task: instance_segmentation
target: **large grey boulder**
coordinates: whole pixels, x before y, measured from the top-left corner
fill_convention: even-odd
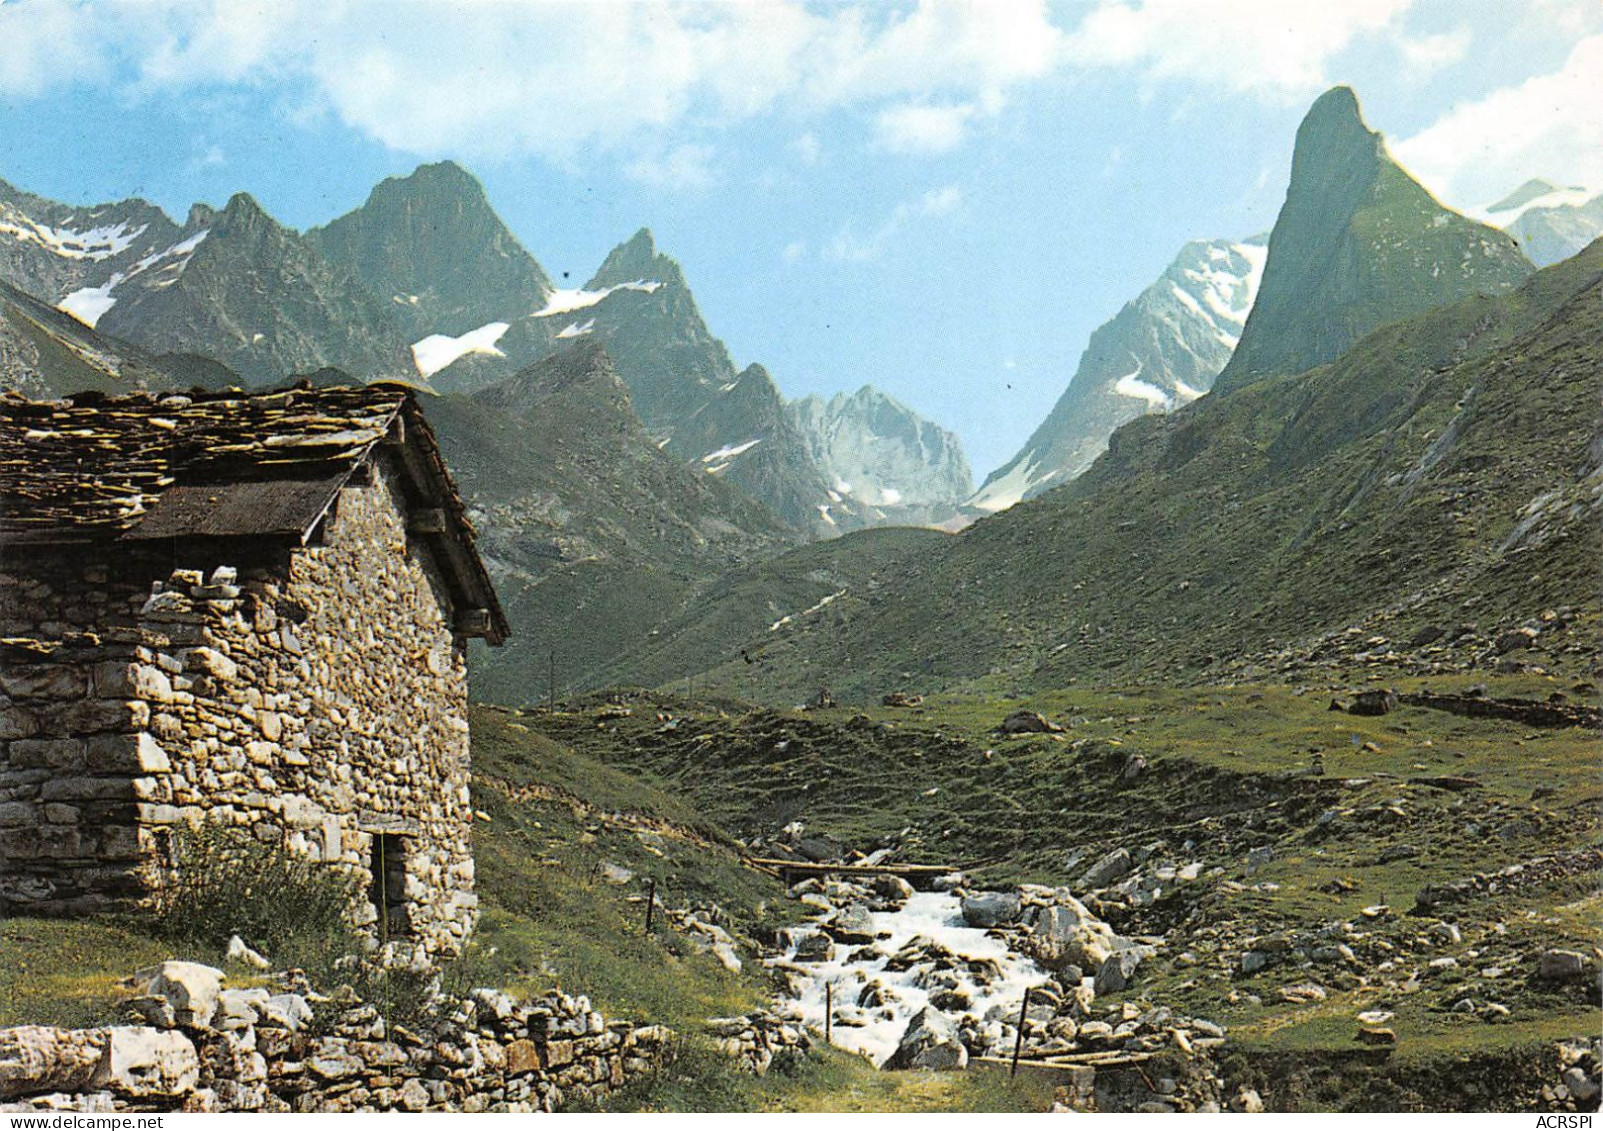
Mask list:
[[[195,1088],[199,1077],[199,1062],[196,1048],[182,1032],[138,1026],[117,1026],[106,1030],[109,1037],[108,1052],[99,1065],[92,1083],[94,1087],[107,1089],[129,1098],[184,1096]]]
[[[928,1069],[939,1071],[962,1069],[968,1064],[968,1053],[950,1020],[931,1007],[925,1007],[909,1021],[897,1049],[880,1067],[885,1070]]]
[[[87,1089],[105,1053],[110,1038],[104,1029],[71,1030],[40,1026],[24,1026],[0,1030],[0,1101],[42,1092],[75,1092]]]
[[[1096,971],[1118,947],[1121,940],[1109,925],[1096,917],[1076,899],[1064,892],[1059,892],[1052,904],[1032,909],[1029,922],[1031,933],[1024,942],[1024,949],[1041,964],[1059,971],[1070,965]]]
[[[824,928],[837,942],[855,945],[873,942],[880,934],[867,907],[860,903],[852,905],[837,913]]]
[[[820,932],[803,936],[797,946],[794,955],[795,961],[800,963],[817,962],[830,962],[834,956],[834,944],[827,934]]]
[[[991,928],[1013,921],[1018,917],[1021,907],[1020,897],[1016,892],[976,892],[961,900],[961,911],[966,924],[971,927],[982,928]]]
[[[135,982],[146,996],[165,999],[170,1006],[175,1023],[185,1027],[208,1028],[216,1011],[224,973],[217,968],[187,961],[167,961],[135,973]]]
[[[1103,856],[1081,876],[1081,886],[1088,889],[1100,888],[1116,882],[1128,875],[1133,870],[1134,864],[1131,855],[1127,850],[1121,847],[1113,850]]]
[[[1099,996],[1124,991],[1144,957],[1139,950],[1125,949],[1110,955],[1097,971],[1093,985],[1095,992]]]
[[[1552,949],[1544,952],[1539,956],[1537,966],[1537,978],[1546,981],[1563,981],[1578,980],[1584,977],[1587,964],[1587,957],[1580,952],[1560,949]]]

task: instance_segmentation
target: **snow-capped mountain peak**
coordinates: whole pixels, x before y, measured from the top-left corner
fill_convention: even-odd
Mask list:
[[[1243,240],[1198,240],[1186,244],[1159,278],[1093,334],[1074,377],[1056,407],[1018,454],[990,476],[966,505],[985,514],[1001,510],[1078,476],[1103,452],[1114,429],[1143,413],[1172,411],[1204,395],[1231,355],[1258,294],[1267,255],[1266,238],[1258,236]]]
[[[1516,240],[1528,258],[1538,266],[1547,266],[1571,257],[1603,233],[1603,192],[1579,186],[1558,187],[1545,180],[1532,179],[1498,202],[1468,213],[1473,217],[1503,229]]]

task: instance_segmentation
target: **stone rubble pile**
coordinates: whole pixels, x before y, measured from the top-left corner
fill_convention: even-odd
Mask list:
[[[345,1111],[549,1111],[573,1102],[595,1100],[626,1083],[655,1073],[674,1054],[674,1034],[665,1027],[606,1021],[585,998],[555,993],[521,1004],[500,991],[485,989],[440,1007],[415,1028],[387,1023],[376,1006],[360,1001],[348,987],[328,997],[305,992],[304,980],[281,974],[277,986],[225,990],[221,971],[194,963],[168,962],[135,976],[141,991],[128,1005],[146,1024],[75,1030],[33,1026],[0,1030],[0,1111],[340,1112]]]
[[[798,1065],[812,1047],[812,1039],[804,1028],[767,1011],[758,1011],[747,1015],[708,1019],[707,1029],[717,1048],[736,1062],[737,1066],[758,1076],[763,1076],[773,1067],[784,1069]]]

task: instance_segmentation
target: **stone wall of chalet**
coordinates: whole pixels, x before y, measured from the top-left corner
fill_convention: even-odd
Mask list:
[[[71,553],[7,555],[0,559],[0,915],[33,908],[64,915],[81,913],[139,893],[138,861],[150,842],[140,837],[139,793],[149,785],[143,765],[159,765],[158,755],[143,732],[151,713],[130,680],[140,651],[139,611],[149,594],[149,582],[114,575],[108,564]]]
[[[381,461],[362,483],[344,489],[313,545],[287,553],[240,547],[237,561],[219,561],[220,547],[178,544],[144,562],[107,562],[83,554],[13,559],[0,573],[0,746],[0,909],[74,914],[139,895],[172,863],[175,827],[207,817],[257,829],[262,840],[284,839],[301,852],[383,877],[387,916],[364,901],[353,913],[379,937],[413,937],[431,952],[453,951],[472,928],[474,915],[465,651],[450,622],[450,603],[427,551],[407,539],[405,502]]]

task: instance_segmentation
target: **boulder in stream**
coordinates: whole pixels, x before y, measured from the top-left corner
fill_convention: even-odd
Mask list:
[[[941,1071],[966,1068],[969,1054],[951,1021],[933,1008],[926,1007],[910,1020],[897,1049],[880,1067],[885,1070],[916,1069],[920,1068]]]
[[[841,911],[826,925],[825,930],[838,942],[849,944],[865,944],[873,942],[880,936],[869,911],[863,904],[854,904]]]
[[[962,900],[961,909],[964,920],[968,926],[978,928],[991,928],[1016,920],[1021,908],[1020,896],[1014,892],[987,891],[973,893]]]
[[[1108,924],[1097,918],[1080,902],[1066,893],[1060,893],[1053,904],[1032,909],[1029,921],[1031,932],[1024,941],[1023,950],[1044,966],[1055,971],[1071,966],[1097,971],[1119,946],[1119,938]]]

